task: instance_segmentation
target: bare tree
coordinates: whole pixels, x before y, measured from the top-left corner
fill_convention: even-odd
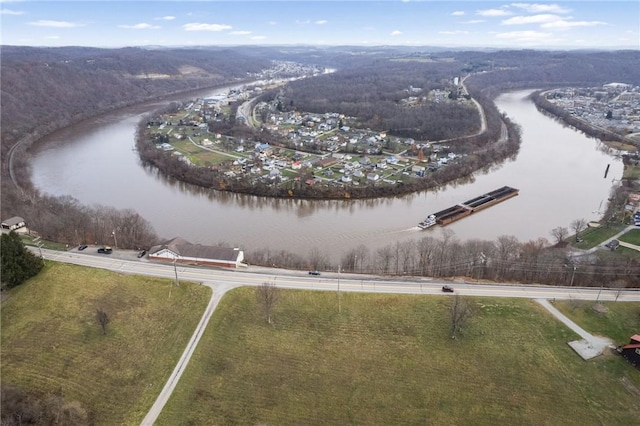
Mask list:
[[[271,318],[273,310],[278,300],[279,296],[279,290],[274,283],[270,282],[263,282],[260,286],[256,288],[256,295],[258,302],[262,307],[264,309],[268,324],[273,323]]]
[[[569,231],[566,227],[562,227],[560,226],[551,230],[551,235],[554,237],[556,244],[560,244],[567,236]]]
[[[452,298],[450,310],[451,328],[451,337],[454,339],[461,334],[468,321],[472,315],[472,310],[467,300],[457,293]]]
[[[97,309],[96,319],[101,327],[103,334],[106,335],[107,333],[107,326],[110,320],[106,312],[101,309]]]
[[[586,228],[587,223],[586,219],[582,218],[578,219],[576,219],[572,221],[570,225],[572,229],[575,233],[575,238],[577,242],[579,238],[579,234],[582,230]]]
[[[617,302],[622,292],[627,286],[627,282],[623,279],[616,279],[618,280],[614,280],[609,284],[609,288],[614,289],[615,289],[615,301]]]

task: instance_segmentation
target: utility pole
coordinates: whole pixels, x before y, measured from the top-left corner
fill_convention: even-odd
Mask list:
[[[570,285],[571,288],[573,285],[575,274],[577,267],[578,266],[573,265],[573,269]]]
[[[119,248],[118,247],[116,235],[115,229],[114,231],[113,229],[112,234],[114,238],[114,241],[115,249]]]
[[[178,274],[177,271],[176,263],[176,259],[175,257],[173,261],[175,276],[175,285],[178,286],[179,286]]]
[[[340,288],[340,270],[341,266],[339,264],[338,269],[338,275],[337,288],[337,292],[339,309],[339,313],[341,313],[341,307]]]

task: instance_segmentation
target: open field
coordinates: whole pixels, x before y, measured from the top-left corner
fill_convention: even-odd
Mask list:
[[[253,289],[237,289],[228,293],[222,301],[175,392],[158,420],[159,425],[196,424],[316,424],[328,425],[359,424],[629,424],[637,422],[640,400],[635,392],[640,388],[640,373],[617,356],[610,354],[588,362],[583,361],[566,343],[579,338],[533,301],[509,299],[469,299],[477,311],[461,339],[450,339],[448,314],[449,296],[435,297],[355,294],[341,294],[341,314],[335,292],[282,291],[270,326],[258,306]],[[625,326],[621,334],[632,332]]]
[[[182,282],[179,287],[173,286],[173,281],[119,274],[97,269],[48,262],[44,270],[35,278],[9,292],[2,303],[1,355],[2,381],[36,393],[61,393],[67,401],[79,401],[99,425],[139,424],[162,388],[189,340],[208,302],[211,293],[208,287]],[[96,318],[97,308],[104,310],[110,318],[107,335],[103,335]]]
[[[634,303],[598,302],[606,308],[606,312],[598,312],[592,308],[595,303],[587,301],[565,300],[563,301],[556,301],[555,306],[576,323],[593,334],[597,335],[606,336],[613,339],[615,345],[622,345],[628,343],[631,335],[640,333],[640,304]]]

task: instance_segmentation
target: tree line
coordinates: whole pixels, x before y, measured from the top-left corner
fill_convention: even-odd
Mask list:
[[[127,249],[148,248],[158,243],[159,239],[150,223],[136,212],[130,209],[121,210],[110,206],[95,205],[89,206],[84,205],[74,198],[69,196],[52,196],[29,190],[17,190],[10,182],[2,181],[2,187],[3,197],[6,201],[0,207],[3,217],[12,217],[17,213],[26,220],[29,228],[33,230],[44,240],[54,241],[72,246],[83,243],[90,244],[115,245],[116,239],[118,248]]]
[[[299,269],[311,269],[393,276],[419,276],[443,278],[461,277],[470,282],[482,281],[553,285],[595,287],[610,287],[617,286],[631,288],[640,287],[640,261],[636,258],[607,250],[597,251],[588,259],[572,258],[563,244],[552,243],[545,238],[522,242],[512,236],[501,236],[494,241],[476,240],[459,241],[451,231],[444,228],[441,237],[427,235],[415,241],[398,242],[373,250],[363,245],[350,249],[339,258],[338,262],[330,260],[327,254],[314,249],[306,256],[282,250],[263,249],[247,250],[246,259],[251,264]]]

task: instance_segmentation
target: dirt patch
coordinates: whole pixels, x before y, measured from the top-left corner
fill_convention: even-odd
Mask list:
[[[608,308],[602,304],[600,303],[596,303],[590,308],[594,311],[600,314],[604,314],[608,313]]]

